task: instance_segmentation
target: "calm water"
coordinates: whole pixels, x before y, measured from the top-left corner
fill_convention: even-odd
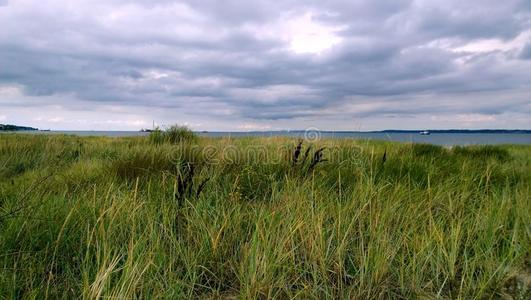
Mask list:
[[[404,142],[427,143],[441,145],[460,145],[483,144],[531,144],[531,134],[486,133],[433,133],[429,135],[422,135],[414,133],[375,133],[353,132],[315,132],[311,136],[307,133],[309,138],[321,137],[322,138],[350,138],[376,140],[397,141]],[[23,132],[29,134],[69,134],[83,136],[108,136],[112,137],[135,136],[144,136],[150,133],[134,131],[36,131]],[[206,132],[198,133],[202,136],[219,137],[224,137],[228,136],[232,137],[273,136],[283,136],[304,137],[306,133],[299,131],[287,132],[286,130],[281,132]]]

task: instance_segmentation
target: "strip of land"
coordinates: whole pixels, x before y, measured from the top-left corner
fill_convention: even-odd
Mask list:
[[[24,131],[39,130],[36,128],[24,126],[20,126],[8,124],[0,124],[0,131]]]

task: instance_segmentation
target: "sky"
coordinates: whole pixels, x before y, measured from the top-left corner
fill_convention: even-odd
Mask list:
[[[246,0],[191,0],[187,1],[149,0],[128,1],[124,0],[0,0],[0,123],[24,125],[53,130],[136,130],[178,123],[199,130],[237,131],[317,128],[323,130],[349,130],[479,128],[531,129],[531,1],[525,0],[385,0],[380,1]]]

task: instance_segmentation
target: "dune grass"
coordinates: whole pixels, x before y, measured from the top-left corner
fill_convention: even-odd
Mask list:
[[[446,148],[430,145],[418,145],[343,139],[325,139],[310,145],[304,141],[296,155],[298,140],[287,138],[198,138],[155,143],[148,138],[119,138],[2,134],[0,138],[0,298],[242,298],[387,299],[434,298],[465,299],[512,297],[516,299],[530,299],[529,287],[531,236],[530,212],[531,146],[486,146]]]

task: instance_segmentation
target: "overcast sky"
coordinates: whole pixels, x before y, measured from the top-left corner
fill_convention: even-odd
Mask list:
[[[33,126],[45,129],[135,130],[152,125],[186,124],[196,130],[263,130],[316,128],[330,130],[416,129],[432,128],[516,128],[531,129],[531,0],[441,0],[333,1],[291,0],[287,1],[215,0],[172,1],[168,0],[74,0],[0,0],[0,122]]]

